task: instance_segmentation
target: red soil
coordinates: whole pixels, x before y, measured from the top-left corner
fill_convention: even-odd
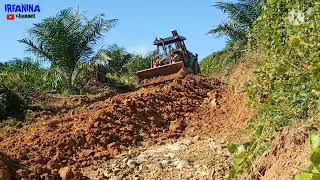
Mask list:
[[[233,94],[232,89],[218,81],[200,76],[189,76],[155,86],[140,89],[134,92],[122,94],[95,102],[81,103],[81,106],[69,110],[65,113],[58,113],[54,115],[43,115],[37,118],[35,123],[24,127],[0,139],[0,151],[20,162],[19,178],[24,178],[31,174],[33,178],[42,179],[51,176],[58,176],[58,170],[67,166],[75,166],[74,173],[78,167],[89,165],[96,160],[102,160],[111,158],[126,150],[131,146],[136,146],[146,143],[156,143],[167,139],[176,138],[185,135],[208,135],[213,134],[217,135],[234,131],[241,126],[248,116],[247,110],[237,108],[239,104],[243,107],[243,96]]]

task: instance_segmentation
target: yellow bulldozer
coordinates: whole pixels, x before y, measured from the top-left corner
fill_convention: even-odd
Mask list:
[[[188,51],[184,42],[187,38],[180,36],[176,30],[172,30],[172,36],[165,38],[156,38],[153,44],[158,48],[152,52],[151,57],[151,68],[136,72],[139,80],[139,86],[146,86],[151,84],[160,83],[174,79],[178,77],[183,77],[189,74],[196,74],[200,73],[200,70],[198,62],[198,55],[192,53]]]

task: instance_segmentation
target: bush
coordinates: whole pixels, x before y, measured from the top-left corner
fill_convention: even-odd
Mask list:
[[[320,5],[314,0],[305,1],[301,0],[294,2],[283,0],[277,1],[270,1],[260,17],[257,21],[251,34],[251,45],[255,48],[261,48],[268,49],[267,55],[258,68],[252,81],[248,89],[248,95],[251,100],[253,106],[259,109],[262,113],[268,117],[270,123],[275,126],[282,126],[295,119],[304,119],[308,117],[310,110],[315,109],[316,97],[316,93],[319,89],[319,81],[315,80],[316,73],[313,74],[309,67],[315,71],[317,69],[312,62],[316,61],[320,54],[318,40],[320,36],[319,27],[320,12],[315,10],[320,8]],[[298,16],[305,17],[300,19],[294,19]]]
[[[1,94],[0,97],[0,117],[4,115],[6,112],[6,102],[7,104],[5,97],[4,99],[4,94]]]
[[[238,64],[240,59],[242,56],[244,51],[245,51],[244,47],[239,47],[237,43],[232,43],[230,42],[224,50],[216,52],[215,52],[202,60],[200,64],[201,71],[203,74],[212,75],[214,76],[218,74],[223,73],[224,76],[228,76],[234,67]]]
[[[3,85],[0,85],[0,117],[4,117],[8,115],[16,115],[22,112],[26,106],[24,99],[12,90],[8,88]]]
[[[0,83],[9,88],[15,91],[25,93],[31,93],[36,90],[44,89],[46,85],[46,83],[43,78],[44,72],[45,74],[45,69],[41,68],[40,64],[36,62],[33,62],[30,58],[27,58],[23,59],[16,59],[5,63],[0,65]]]
[[[137,85],[138,83],[138,79],[136,75],[136,72],[142,70],[147,69],[151,67],[151,60],[149,56],[144,57],[140,55],[130,54],[128,59],[121,69],[123,69],[117,73],[116,73],[113,71],[109,71],[107,74],[107,81],[110,83],[118,84],[116,83],[131,85]],[[116,59],[112,61],[117,61]],[[122,61],[124,60],[119,60]]]
[[[271,136],[282,127],[298,121],[306,121],[312,116],[318,105],[319,99],[319,91],[320,85],[318,79],[319,68],[318,67],[318,58],[320,55],[318,40],[320,36],[319,26],[320,12],[320,3],[316,0],[299,0],[295,1],[279,0],[272,0],[268,2],[261,15],[254,24],[253,28],[249,36],[249,45],[251,49],[264,49],[266,54],[258,66],[247,88],[247,94],[251,106],[255,108],[260,114],[255,130],[251,135],[244,151],[235,155],[234,163],[229,178],[234,178],[239,173],[250,171],[256,159],[269,145]]]

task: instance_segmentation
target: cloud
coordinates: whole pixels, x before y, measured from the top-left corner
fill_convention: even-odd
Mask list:
[[[141,55],[143,56],[147,55],[150,50],[149,46],[145,44],[139,44],[141,45],[137,45],[131,46],[127,48],[128,52]]]

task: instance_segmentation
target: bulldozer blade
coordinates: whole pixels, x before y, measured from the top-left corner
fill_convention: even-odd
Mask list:
[[[185,73],[186,71],[183,62],[178,62],[176,63],[160,66],[155,68],[145,69],[147,70],[138,71],[137,74],[139,81],[139,85],[140,87],[159,83],[177,78],[178,77],[187,75]],[[148,82],[149,79],[154,79],[149,81],[151,82]]]

